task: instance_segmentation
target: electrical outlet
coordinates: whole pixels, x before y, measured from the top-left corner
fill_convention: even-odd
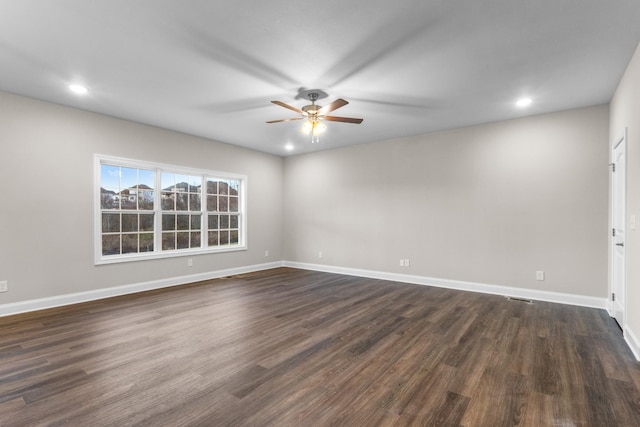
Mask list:
[[[408,259],[404,259],[404,265],[405,267],[409,267],[410,265],[410,260]]]
[[[269,257],[269,251],[267,250],[265,250],[264,256],[267,257]]]
[[[187,266],[190,267],[194,266],[193,265],[193,259],[189,258],[187,262]]]
[[[8,292],[8,281],[0,281],[0,292]]]
[[[543,281],[545,276],[544,271],[536,271],[536,280],[541,281]]]
[[[323,253],[324,252],[320,251],[318,253],[318,258],[323,258]]]
[[[399,264],[401,267],[404,267],[404,259],[400,259]]]

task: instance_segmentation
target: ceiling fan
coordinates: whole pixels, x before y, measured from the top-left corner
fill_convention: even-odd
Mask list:
[[[275,123],[307,119],[301,130],[306,134],[312,134],[312,143],[319,142],[319,135],[323,133],[326,129],[326,125],[321,120],[360,124],[364,120],[361,118],[356,118],[333,116],[326,115],[335,110],[348,104],[348,101],[340,98],[335,100],[325,106],[320,106],[315,104],[321,94],[311,90],[307,95],[312,104],[302,107],[301,109],[280,101],[271,101],[271,102],[300,114],[298,117],[268,121],[265,123]]]

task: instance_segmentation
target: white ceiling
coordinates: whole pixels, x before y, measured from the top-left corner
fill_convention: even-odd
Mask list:
[[[0,90],[191,134],[283,156],[454,128],[535,114],[608,103],[640,39],[640,0],[326,0],[319,2],[287,0],[0,0]],[[316,145],[300,132],[301,121],[267,124],[267,120],[295,117],[296,113],[270,103],[274,99],[300,107],[309,103],[297,96],[301,90],[319,88],[329,95],[318,103],[322,105],[340,97],[351,103],[331,114],[364,118],[362,125],[328,122],[328,130]],[[90,89],[86,96],[76,96],[66,89],[69,83],[81,83]],[[517,109],[513,102],[521,96],[530,96],[534,103],[527,109]],[[290,153],[284,149],[289,142],[295,147]]]

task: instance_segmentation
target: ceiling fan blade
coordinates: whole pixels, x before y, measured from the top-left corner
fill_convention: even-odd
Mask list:
[[[329,104],[323,107],[318,111],[318,115],[324,115],[348,104],[348,101],[345,100],[341,98],[335,100]]]
[[[361,118],[337,117],[339,116],[325,116],[321,118],[328,121],[332,121],[350,123],[359,124],[363,122],[363,119]]]
[[[306,117],[307,113],[300,109],[294,106],[292,106],[280,101],[274,101],[271,101],[272,103],[283,107],[293,111]]]
[[[291,121],[300,120],[304,118],[305,117],[294,117],[296,118],[291,118],[283,119],[268,121],[265,123],[275,123]]]

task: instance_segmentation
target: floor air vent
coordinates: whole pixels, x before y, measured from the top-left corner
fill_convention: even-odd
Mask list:
[[[521,302],[529,304],[531,304],[533,303],[532,300],[523,298],[513,297],[505,297],[509,300],[514,301]]]

